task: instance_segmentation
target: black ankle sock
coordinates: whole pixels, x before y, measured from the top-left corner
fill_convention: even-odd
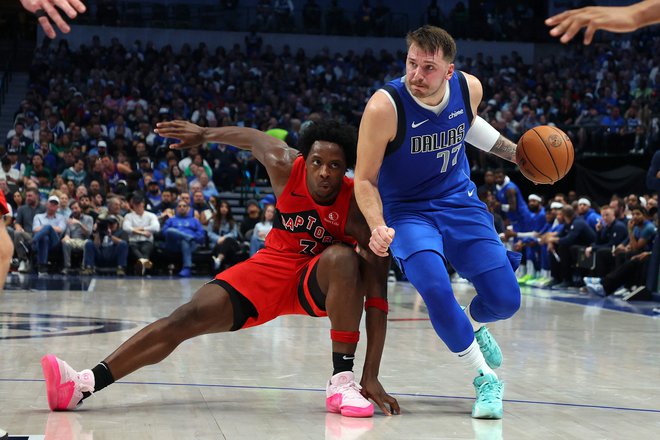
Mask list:
[[[101,362],[92,369],[94,376],[95,381],[94,392],[97,392],[111,384],[115,381],[110,370],[108,366],[105,362]],[[88,397],[92,394],[88,392],[83,392],[83,399]]]
[[[334,366],[333,376],[341,372],[352,371],[353,369],[355,355],[351,354],[339,353],[333,352],[333,368]]]

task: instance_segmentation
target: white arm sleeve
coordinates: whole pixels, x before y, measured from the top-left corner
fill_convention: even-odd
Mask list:
[[[500,136],[500,133],[486,121],[479,116],[477,116],[466,136],[465,141],[469,143],[477,148],[487,152],[489,152],[495,144]]]

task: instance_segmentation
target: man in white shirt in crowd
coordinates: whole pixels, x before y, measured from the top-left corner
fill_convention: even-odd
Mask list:
[[[137,260],[137,272],[144,276],[146,270],[152,269],[152,263],[150,258],[154,248],[154,234],[160,231],[160,224],[157,216],[151,212],[145,211],[145,202],[142,195],[137,194],[132,197],[130,202],[132,211],[125,216],[123,224],[123,228],[129,235],[129,248],[131,253]]]
[[[33,231],[32,246],[37,255],[38,272],[40,277],[47,274],[48,256],[49,252],[60,244],[63,234],[67,226],[66,218],[58,212],[60,200],[56,195],[52,195],[47,199],[46,212],[34,215],[32,233]]]
[[[62,246],[64,263],[63,274],[68,274],[71,269],[71,253],[72,249],[77,249],[84,250],[85,243],[90,237],[93,230],[94,221],[92,217],[83,213],[79,202],[74,200],[70,205],[71,214],[67,222],[67,226],[65,234],[62,240]]]

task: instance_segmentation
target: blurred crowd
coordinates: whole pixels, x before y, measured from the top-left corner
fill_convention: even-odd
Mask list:
[[[309,55],[300,49],[294,53],[286,46],[278,53],[255,33],[245,36],[245,45],[211,50],[203,43],[174,49],[136,41],[128,48],[114,40],[105,47],[97,37],[73,51],[64,39],[56,43],[46,40],[34,52],[28,93],[14,116],[14,124],[1,148],[0,184],[15,212],[6,219],[16,243],[16,266],[24,270],[48,271],[49,251],[63,247],[62,268],[69,270],[68,247],[86,251],[79,268],[89,272],[101,263],[114,267],[136,267],[139,274],[151,269],[151,255],[159,249],[189,247],[188,257],[203,248],[210,249],[216,265],[231,264],[249,251],[250,231],[274,200],[255,204],[259,211],[253,218],[245,201],[224,200],[218,196],[268,177],[249,153],[229,145],[209,144],[181,152],[169,149],[170,141],[153,132],[158,121],[186,118],[202,126],[244,126],[263,130],[295,147],[300,131],[307,121],[334,117],[357,126],[367,97],[388,81],[403,75],[405,54],[373,51],[336,53],[326,50]],[[482,78],[485,96],[478,113],[514,142],[524,131],[541,124],[554,124],[573,135],[578,154],[608,150],[613,145],[638,154],[652,154],[658,146],[660,108],[657,99],[660,38],[643,36],[613,45],[576,46],[527,66],[516,52],[497,60],[486,54],[457,58],[455,66]],[[500,162],[469,148],[472,168],[482,171],[503,166]],[[126,241],[128,251],[117,248],[117,256],[98,255],[100,263],[94,262],[92,244],[102,250],[104,240],[107,245]],[[168,231],[177,218],[190,219],[190,233],[182,237]],[[49,232],[42,232],[35,219],[45,209]],[[183,276],[189,275],[190,259],[183,254],[179,263]],[[143,218],[125,223],[125,217],[144,211],[157,217]],[[252,225],[241,225],[250,217]],[[239,215],[232,219],[232,207]],[[221,239],[229,233],[232,240]]]

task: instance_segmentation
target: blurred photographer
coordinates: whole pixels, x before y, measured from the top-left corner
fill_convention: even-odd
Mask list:
[[[92,238],[85,243],[84,260],[85,269],[82,275],[94,275],[96,267],[104,267],[109,268],[116,267],[116,272],[117,276],[124,276],[126,271],[128,252],[128,235],[124,230],[119,227],[119,220],[115,215],[110,215],[105,219],[99,220]]]

